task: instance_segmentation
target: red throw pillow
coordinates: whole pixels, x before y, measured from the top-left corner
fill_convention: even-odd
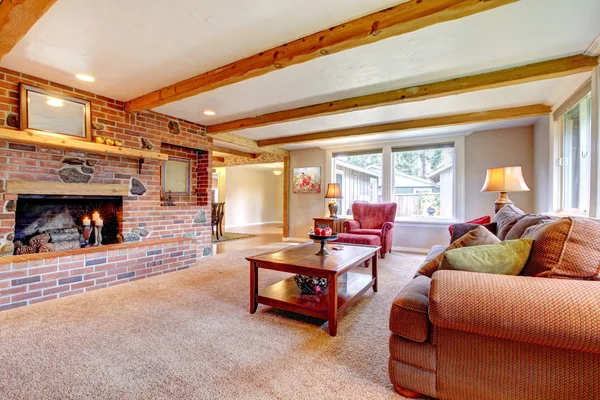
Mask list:
[[[467,221],[464,223],[469,224],[473,224],[482,225],[487,224],[491,222],[491,217],[489,216],[483,216],[470,221]],[[452,224],[448,229],[451,236],[452,236],[454,228]]]

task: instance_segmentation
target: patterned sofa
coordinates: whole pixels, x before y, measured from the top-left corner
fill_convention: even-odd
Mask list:
[[[440,399],[500,399],[504,400],[547,399],[600,399],[600,224],[594,221],[568,218],[554,221],[541,216],[526,215],[514,207],[496,215],[497,229],[500,239],[504,240],[514,227],[520,236],[534,238],[532,253],[520,276],[510,276],[446,270],[434,272],[431,278],[419,274],[406,286],[395,300],[390,315],[389,376],[397,392],[411,399],[423,394]],[[431,260],[445,250],[445,246],[435,246],[426,259]]]

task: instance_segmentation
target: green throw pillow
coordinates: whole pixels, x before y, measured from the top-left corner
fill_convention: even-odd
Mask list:
[[[505,241],[497,244],[483,245],[453,249],[445,253],[439,270],[456,270],[494,274],[515,275],[519,275],[525,266],[531,251],[533,239],[518,239]]]

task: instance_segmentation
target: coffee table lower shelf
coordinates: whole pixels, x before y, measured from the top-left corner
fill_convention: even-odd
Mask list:
[[[257,298],[258,303],[317,318],[327,320],[329,316],[328,303],[329,305],[328,295],[331,291],[330,288],[323,294],[315,295],[307,294],[303,294],[297,286],[293,277],[291,277],[266,288],[259,290]],[[370,275],[348,272],[346,281],[338,280],[337,294],[338,298],[337,307],[338,313],[342,312],[375,284],[375,279]]]

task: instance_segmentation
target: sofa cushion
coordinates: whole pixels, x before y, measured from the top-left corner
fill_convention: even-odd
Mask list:
[[[513,240],[521,238],[527,229],[532,226],[536,225],[542,221],[549,220],[555,220],[556,218],[549,216],[530,214],[526,214],[515,223],[505,236],[504,240]]]
[[[488,216],[483,216],[463,223],[468,224],[482,225],[487,224],[491,222],[491,218]],[[456,224],[452,225],[450,225],[448,229],[451,236],[453,235],[453,231]]]
[[[534,242],[529,260],[521,274],[527,276],[600,280],[600,223],[589,219],[567,217],[554,221],[546,222],[530,227],[522,237],[527,238],[533,238]]]
[[[511,275],[518,275],[523,269],[529,257],[532,246],[533,239],[522,239],[506,241],[497,244],[485,245],[455,249],[445,252],[439,270],[456,270],[494,274]]]
[[[487,229],[480,225],[475,229],[469,232],[446,248],[446,251],[458,248],[489,244],[499,243],[501,241],[496,236]],[[443,252],[421,266],[421,267],[418,271],[419,274],[431,277],[438,269],[444,254]]]
[[[513,205],[506,205],[499,210],[494,217],[493,222],[497,222],[497,230],[496,234],[500,240],[504,240],[506,235],[510,230],[520,219],[526,215],[523,211]]]
[[[419,276],[409,282],[395,299],[392,305],[389,324],[389,328],[393,333],[416,342],[423,342],[427,341],[429,330],[429,323],[428,314],[429,300],[428,298],[431,279],[424,276]]]
[[[366,235],[370,235],[381,236],[382,230],[380,229],[354,229],[347,233],[353,234]]]
[[[477,228],[480,225],[484,227],[494,234],[496,234],[497,226],[496,222],[490,222],[492,223],[481,224],[461,223],[452,225],[453,229],[452,230],[450,243],[452,243],[460,238],[472,230]]]

